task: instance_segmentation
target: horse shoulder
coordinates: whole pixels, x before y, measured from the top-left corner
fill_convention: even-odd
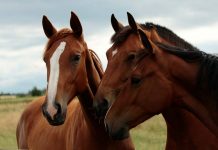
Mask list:
[[[42,105],[39,105],[43,103],[45,98],[43,97],[41,97],[36,100],[33,101],[29,104],[27,106],[21,115],[21,116],[18,123],[16,131],[16,133],[18,148],[24,148],[24,149],[28,148],[28,133],[30,132],[33,121],[34,117],[35,119],[35,113],[36,115],[39,109],[34,109],[36,108]]]

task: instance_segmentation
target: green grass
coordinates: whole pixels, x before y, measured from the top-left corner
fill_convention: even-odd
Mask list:
[[[17,123],[22,112],[27,104],[35,98],[33,97],[19,97],[21,98],[11,99],[6,99],[0,100],[0,150],[2,149],[7,150],[13,150],[17,149],[16,136],[16,129]],[[142,150],[146,149],[151,150],[162,150],[165,148],[166,136],[166,126],[164,121],[161,115],[158,115],[138,126],[132,130],[131,131],[131,135],[135,146],[137,150]]]
[[[26,103],[31,101],[35,98],[37,97],[27,96],[25,97],[10,98],[0,99],[0,105],[5,104],[11,104],[22,103],[22,102]]]
[[[162,115],[158,115],[148,120],[142,124],[138,125],[138,126],[131,130],[131,135],[135,146],[137,150],[142,150],[146,149],[151,150],[161,150],[165,149],[166,137],[166,125]]]
[[[16,127],[20,116],[23,110],[28,103],[29,102],[35,98],[33,97],[19,97],[21,98],[11,99],[6,99],[0,100],[0,149],[10,150],[13,149],[17,149],[16,136]]]

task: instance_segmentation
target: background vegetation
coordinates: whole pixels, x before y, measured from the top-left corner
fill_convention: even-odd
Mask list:
[[[37,97],[29,96],[17,96],[15,97],[5,97],[0,99],[0,149],[4,149],[6,150],[17,149],[16,138],[16,126],[20,116],[26,105],[34,99],[38,98]],[[165,145],[166,137],[166,126],[164,121],[161,115],[154,117],[151,119],[138,126],[131,131],[132,138],[137,150],[142,150],[146,149],[153,150],[160,150],[164,149]]]

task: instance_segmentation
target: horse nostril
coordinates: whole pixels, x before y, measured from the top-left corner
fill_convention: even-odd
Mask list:
[[[45,117],[46,117],[48,121],[51,121],[52,119],[47,110],[47,105],[45,104],[43,104],[41,108],[42,108],[42,112],[44,116]]]
[[[57,110],[57,113],[55,114],[61,114],[62,112],[61,105],[59,103],[55,102],[54,105],[54,106]]]
[[[54,116],[54,117],[55,124],[53,125],[60,125],[64,123],[66,115],[66,113],[63,113],[63,112],[62,108],[60,104],[56,102],[55,105],[56,110],[57,108],[57,112]]]
[[[102,103],[101,106],[102,107],[105,109],[105,108],[108,109],[108,101],[104,98]]]
[[[103,119],[103,118],[105,115],[108,109],[108,105],[109,107],[108,102],[106,99],[104,99],[99,103],[94,103],[94,107],[96,115],[98,119]]]
[[[100,109],[99,112],[101,117],[104,117],[108,109],[109,103],[108,105],[108,101],[104,98],[100,105]]]

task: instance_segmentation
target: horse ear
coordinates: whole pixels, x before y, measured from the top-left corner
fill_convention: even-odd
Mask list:
[[[136,33],[138,28],[137,27],[137,25],[134,18],[133,17],[129,12],[127,12],[128,20],[130,26]]]
[[[44,15],[42,19],[42,24],[45,35],[49,38],[57,32],[57,30],[55,28],[48,19],[45,15]]]
[[[147,51],[148,49],[149,53],[153,53],[153,49],[150,42],[147,37],[145,33],[140,29],[138,29],[138,32],[139,34],[143,45],[146,49]]]
[[[82,27],[78,17],[77,16],[74,12],[71,12],[70,24],[72,31],[73,29],[74,34],[76,37],[80,37],[82,34]]]
[[[118,32],[120,30],[124,27],[120,22],[118,22],[113,13],[111,16],[111,23],[113,28],[115,32]]]

